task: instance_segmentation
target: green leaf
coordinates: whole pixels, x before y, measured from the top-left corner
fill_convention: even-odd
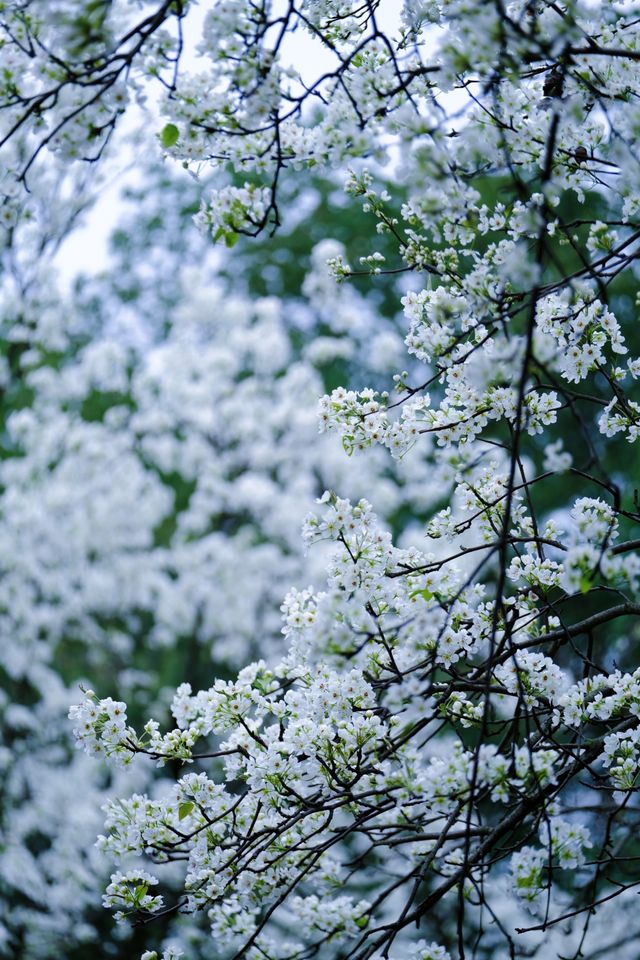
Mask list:
[[[149,888],[149,884],[144,883],[135,887],[134,898],[137,903],[140,903],[147,893]]]
[[[216,242],[223,239],[227,248],[232,248],[237,242],[239,238],[239,234],[223,226],[219,226],[213,235],[213,241]]]
[[[350,436],[344,435],[342,438],[342,446],[345,453],[350,457],[353,453],[353,448],[352,444],[353,438]]]
[[[435,595],[427,588],[422,589],[418,589],[410,593],[410,599],[413,599],[418,596],[422,596],[426,602],[431,600]]]
[[[174,123],[167,123],[160,134],[161,143],[164,148],[169,148],[175,145],[179,139],[179,129]]]
[[[580,590],[582,594],[586,594],[591,590],[592,586],[592,580],[589,574],[583,574],[580,581]]]
[[[179,816],[179,820],[183,820],[190,814],[194,807],[194,803],[190,801],[187,801],[180,804],[178,811]]]

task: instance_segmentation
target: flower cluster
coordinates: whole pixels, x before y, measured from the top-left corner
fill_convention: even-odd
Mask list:
[[[270,192],[265,188],[260,188],[250,184],[246,184],[241,188],[231,186],[222,190],[218,190],[208,204],[204,203],[195,219],[196,225],[202,230],[212,235],[214,242],[222,238],[227,246],[233,246],[240,233],[258,233],[264,223],[270,206]]]
[[[569,682],[564,672],[549,658],[538,652],[531,652],[524,650],[517,650],[509,662],[499,665],[495,672],[496,678],[510,693],[520,695],[528,705],[532,706],[543,699],[555,704],[559,702]]]
[[[541,300],[537,307],[538,314],[537,319],[539,332],[553,339],[558,352],[555,364],[564,379],[573,383],[579,383],[593,371],[606,365],[605,347],[617,355],[627,354],[627,350],[618,320],[588,288],[581,291],[582,295],[571,297],[567,291],[550,295]]]
[[[399,416],[393,420],[388,414],[388,394],[379,395],[371,389],[365,389],[358,392],[337,388],[332,394],[321,399],[319,409],[320,432],[335,430],[340,433],[344,451],[350,454],[355,450],[363,450],[375,443],[388,447],[392,454],[399,459],[414,445],[420,434],[428,431],[430,421],[427,413],[429,406],[429,396],[421,396],[405,403]]]
[[[73,730],[77,745],[93,756],[118,757],[124,763],[131,759],[132,753],[130,744],[130,737],[133,732],[127,725],[126,704],[107,698],[99,700],[93,691],[88,690],[85,699],[81,704],[71,707],[68,718],[74,722]]]
[[[115,915],[116,920],[125,920],[129,914],[147,913],[151,914],[161,909],[163,905],[162,896],[153,896],[148,893],[149,888],[158,884],[158,880],[150,874],[144,871],[129,871],[125,873],[117,873],[113,874],[103,899],[104,906],[108,908],[117,908]]]
[[[516,894],[524,903],[530,912],[537,914],[542,911],[550,883],[550,868],[557,862],[559,868],[565,870],[575,870],[584,864],[585,860],[584,850],[592,847],[588,830],[582,825],[570,823],[561,817],[554,817],[540,826],[540,840],[545,846],[541,848],[524,847],[512,855],[510,863],[513,884]]]

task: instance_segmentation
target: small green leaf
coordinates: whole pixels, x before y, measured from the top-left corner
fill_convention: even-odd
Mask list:
[[[413,599],[419,596],[423,597],[425,601],[429,601],[434,598],[434,594],[427,588],[422,589],[418,589],[410,593],[410,599]]]
[[[342,438],[342,446],[345,453],[350,457],[353,453],[353,447],[352,443],[353,441],[353,437],[345,435]]]
[[[581,578],[580,583],[580,590],[582,594],[586,594],[591,590],[592,586],[592,582],[591,578],[588,574],[584,574]]]
[[[222,239],[224,240],[225,244],[228,248],[232,248],[237,242],[239,238],[239,234],[221,225],[213,234],[213,241],[217,242]]]
[[[194,807],[194,803],[190,801],[180,803],[178,811],[180,820],[184,819],[190,814]]]
[[[175,145],[179,139],[179,129],[174,123],[167,123],[160,134],[161,143],[164,148],[169,148]]]

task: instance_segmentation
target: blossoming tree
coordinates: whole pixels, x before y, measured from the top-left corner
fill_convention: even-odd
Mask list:
[[[149,930],[146,959],[175,956],[178,944],[154,942],[154,917],[205,918],[217,955],[280,958],[320,956],[413,958],[637,956],[640,931],[636,915],[640,673],[637,663],[640,507],[633,481],[640,410],[634,387],[640,371],[636,325],[640,187],[637,90],[640,30],[636,9],[608,2],[406,2],[399,12],[377,2],[223,0],[207,4],[195,69],[182,59],[192,5],[174,2],[123,9],[119,4],[7,5],[6,136],[27,135],[32,149],[12,181],[8,206],[48,152],[96,160],[130,99],[162,88],[159,147],[194,172],[212,165],[229,179],[202,204],[196,223],[226,245],[279,225],[284,184],[299,168],[343,168],[346,192],[370,216],[372,229],[356,267],[338,250],[327,252],[328,268],[338,284],[399,273],[409,358],[385,391],[347,383],[320,400],[320,429],[364,461],[382,446],[402,466],[418,453],[441,477],[441,494],[420,540],[398,544],[375,512],[375,496],[347,499],[331,489],[303,522],[303,539],[311,552],[332,545],[324,583],[288,591],[281,608],[285,649],[199,689],[181,683],[172,701],[174,727],[130,723],[123,700],[90,692],[70,711],[79,745],[121,767],[155,762],[173,774],[171,788],[110,801],[101,849],[122,864],[105,892],[105,905]],[[300,35],[323,51],[327,64],[313,76],[290,53]],[[159,876],[181,872],[181,893],[164,892]],[[378,186],[383,165],[399,189]]]
[[[144,179],[155,184],[145,206],[136,198],[133,224],[125,203],[115,235],[114,273],[85,279],[78,293],[61,294],[42,254],[33,283],[10,254],[31,244],[42,222],[19,220],[7,240],[0,348],[6,355],[0,505],[3,526],[0,599],[0,720],[3,778],[0,829],[0,891],[8,908],[0,924],[0,955],[48,958],[55,950],[75,959],[89,954],[98,942],[107,953],[136,950],[126,929],[110,931],[99,901],[109,863],[92,848],[103,818],[99,808],[114,791],[132,789],[129,778],[108,779],[103,768],[69,747],[67,708],[81,679],[91,675],[97,684],[113,683],[141,715],[165,710],[167,685],[213,673],[228,674],[252,656],[278,650],[280,600],[292,582],[302,587],[322,573],[322,554],[304,553],[298,522],[327,483],[337,481],[357,497],[371,490],[390,521],[400,509],[419,515],[439,497],[430,466],[416,456],[411,470],[392,470],[382,449],[375,463],[346,459],[328,436],[318,436],[314,406],[335,361],[356,363],[360,377],[380,376],[403,345],[394,322],[383,323],[367,301],[345,286],[337,299],[317,252],[305,277],[306,298],[285,283],[280,296],[251,296],[250,265],[245,289],[225,283],[223,264],[211,265],[209,241],[192,231],[191,216],[174,210],[177,195],[188,211],[197,189],[186,190],[149,166]],[[138,791],[159,789],[153,766],[135,775]],[[160,285],[144,265],[161,259],[167,275]],[[182,266],[186,245],[199,268]],[[265,289],[281,286],[279,268]],[[285,230],[278,237],[283,250],[290,242]],[[159,224],[164,245],[148,224]]]

